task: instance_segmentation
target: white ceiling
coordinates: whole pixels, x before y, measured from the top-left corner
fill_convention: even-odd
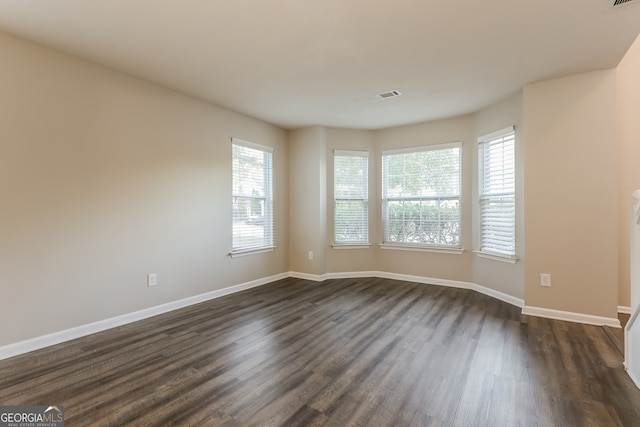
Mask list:
[[[564,75],[616,66],[640,31],[640,7],[636,1],[633,6],[611,9],[611,0],[149,0],[0,0],[0,30],[49,46],[287,128],[315,125],[368,129],[375,129],[470,113],[518,91],[526,83]],[[394,89],[404,95],[382,101],[375,94]]]

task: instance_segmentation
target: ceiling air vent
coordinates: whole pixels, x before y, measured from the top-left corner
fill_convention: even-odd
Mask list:
[[[612,7],[613,8],[617,8],[626,6],[630,6],[634,4],[640,4],[640,0],[613,0]]]
[[[377,95],[377,97],[381,99],[385,99],[393,97],[396,97],[401,95],[401,92],[397,90],[392,90],[390,91],[384,92]],[[634,1],[636,0],[632,0]]]

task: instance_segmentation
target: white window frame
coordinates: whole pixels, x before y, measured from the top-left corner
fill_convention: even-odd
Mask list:
[[[453,142],[455,143],[436,144],[428,146],[416,147],[394,150],[382,150],[382,228],[383,240],[381,247],[385,249],[413,250],[459,254],[463,253],[462,242],[462,174],[463,170],[462,159],[462,142]],[[390,195],[389,183],[387,182],[389,178],[388,163],[389,156],[422,152],[444,150],[450,150],[456,148],[458,157],[458,164],[456,188],[449,193],[437,194],[431,194],[396,196]],[[435,202],[438,206],[438,215],[440,215],[442,203],[453,201],[457,204],[458,211],[457,228],[457,242],[453,244],[439,243],[425,243],[391,240],[388,229],[390,213],[388,207],[391,201],[398,202]],[[425,192],[429,188],[424,187],[421,191]],[[440,218],[438,218],[438,226],[441,227]]]
[[[369,237],[369,199],[368,195],[369,187],[369,175],[368,173],[369,151],[364,151],[334,150],[334,242],[333,247],[338,249],[347,248],[365,248],[370,246]],[[358,176],[348,176],[350,177],[339,176],[337,164],[339,158],[354,158],[361,162],[360,164],[361,168]],[[342,203],[360,205],[361,209],[359,215],[350,217],[340,218],[338,206]],[[346,237],[341,225],[348,225],[350,224],[357,230],[362,230],[362,238],[359,239]],[[352,191],[354,187],[362,192]],[[350,187],[347,189],[343,188],[346,186]]]
[[[274,249],[273,187],[273,148],[236,138],[232,138],[232,249],[230,255],[236,256],[269,251]],[[262,168],[258,171],[258,177],[253,183],[249,183],[249,188],[241,193],[237,189],[237,180],[242,178],[236,165],[236,147],[249,153],[258,154],[262,153]],[[249,227],[252,217],[250,211],[257,202],[261,207],[261,215],[255,220],[264,225],[262,238],[252,241],[252,234],[255,234],[255,227]],[[244,199],[248,205],[246,217],[235,207],[238,199]]]
[[[511,126],[477,138],[478,140],[478,248],[475,252],[479,256],[500,261],[514,263],[518,260],[516,242],[516,159],[515,128]],[[507,211],[507,217],[495,211],[496,204],[501,204]],[[494,189],[487,189],[489,180],[495,181]]]

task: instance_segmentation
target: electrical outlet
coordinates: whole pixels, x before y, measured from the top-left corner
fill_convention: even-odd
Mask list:
[[[551,286],[551,275],[549,274],[540,274],[540,286],[549,287]]]
[[[155,273],[151,273],[147,275],[147,286],[149,287],[156,286],[157,284],[157,274]]]
[[[309,251],[308,254],[308,258],[309,260],[313,260],[314,256],[314,255],[313,251]]]

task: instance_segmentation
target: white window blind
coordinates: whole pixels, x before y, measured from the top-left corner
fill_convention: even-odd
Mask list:
[[[369,244],[368,215],[368,152],[354,151],[345,151],[335,150],[334,155],[334,243],[339,244]]]
[[[232,253],[270,248],[274,245],[273,224],[272,163],[272,148],[232,138],[232,186],[232,205],[233,209],[232,222],[233,235],[232,248]]]
[[[515,139],[513,126],[486,136],[479,138],[479,175],[480,231],[480,251],[502,255],[515,256]]]
[[[382,151],[382,175],[383,243],[409,246],[443,248],[461,248],[460,236],[461,214],[460,202],[461,188],[461,143],[454,143],[402,150]]]

